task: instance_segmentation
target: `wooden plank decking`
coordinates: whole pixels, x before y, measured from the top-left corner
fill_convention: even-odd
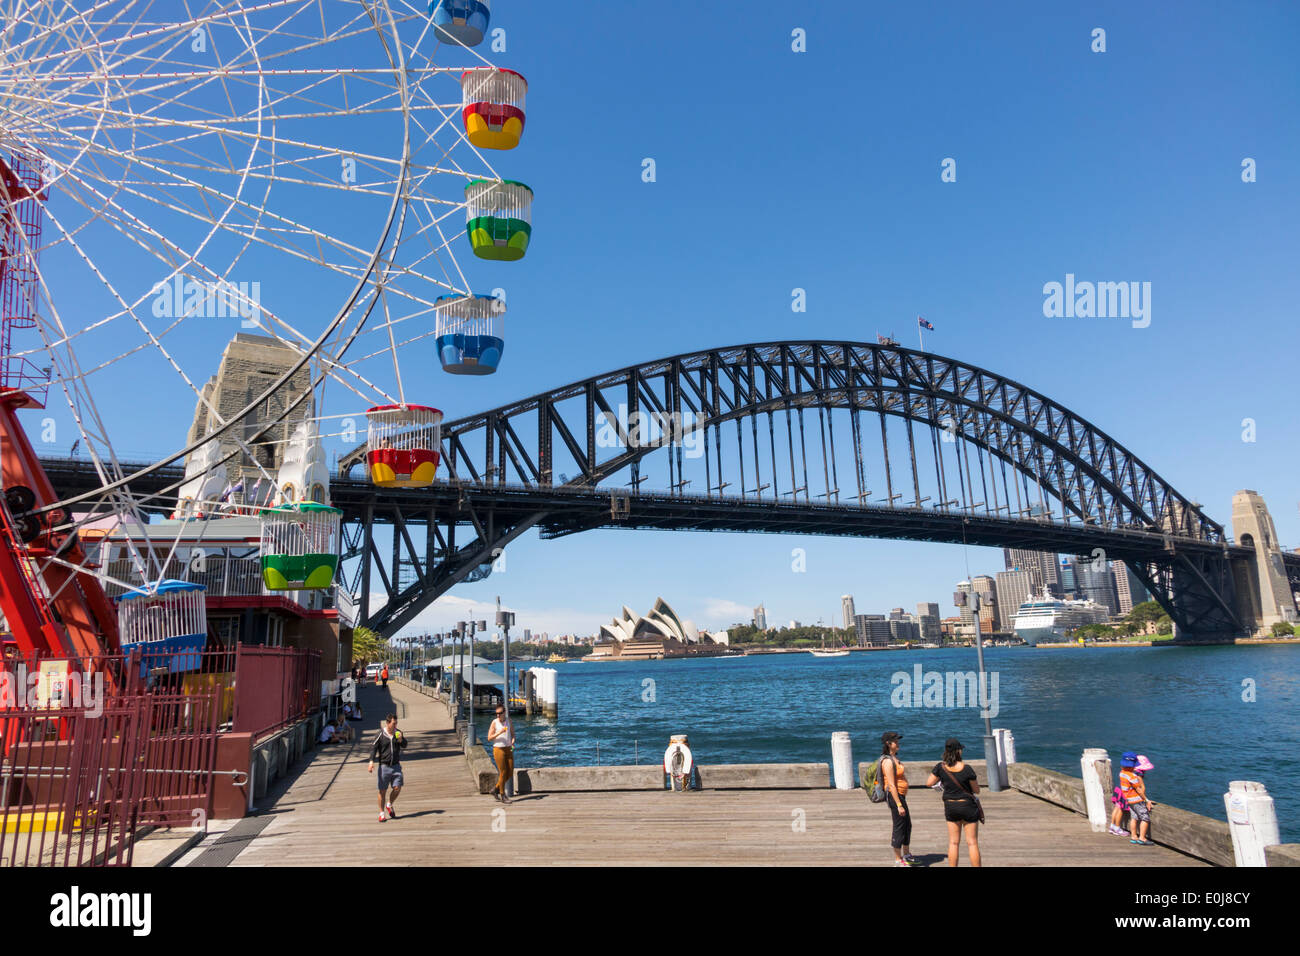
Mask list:
[[[715,865],[893,865],[887,806],[871,804],[860,790],[544,793],[519,797],[508,808],[475,791],[444,704],[392,683],[388,689],[364,687],[361,700],[368,716],[360,742],[318,749],[269,810],[273,818],[232,861],[235,866],[314,865]],[[1198,865],[1196,861],[1164,848],[1131,846],[1124,838],[1091,832],[1084,817],[1012,790],[984,796],[989,825],[981,827],[980,844],[986,866],[1143,866]],[[398,711],[401,727],[410,740],[402,763],[407,784],[396,806],[399,819],[377,823],[376,779],[366,772],[369,745],[382,714],[391,709]],[[915,784],[909,799],[915,820],[911,851],[927,865],[945,865],[947,835],[939,796]],[[201,849],[180,863],[193,863]]]

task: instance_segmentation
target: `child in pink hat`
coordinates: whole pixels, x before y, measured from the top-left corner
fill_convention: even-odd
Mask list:
[[[1121,773],[1121,781],[1129,811],[1132,817],[1130,843],[1147,846],[1155,845],[1148,837],[1150,822],[1150,811],[1154,804],[1148,797],[1144,780],[1145,772],[1154,769],[1154,765],[1145,755],[1137,754],[1133,766]]]

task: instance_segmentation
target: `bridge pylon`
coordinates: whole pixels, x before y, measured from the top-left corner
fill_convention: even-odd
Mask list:
[[[1232,529],[1237,545],[1253,549],[1253,560],[1238,561],[1234,570],[1238,586],[1241,615],[1249,629],[1255,631],[1268,629],[1275,623],[1295,623],[1300,619],[1283,552],[1278,542],[1274,524],[1265,502],[1257,492],[1247,489],[1234,493],[1232,509]]]

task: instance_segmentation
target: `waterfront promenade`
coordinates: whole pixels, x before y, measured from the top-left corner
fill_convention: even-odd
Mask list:
[[[476,791],[443,703],[392,683],[387,690],[372,686],[361,689],[366,728],[353,744],[316,748],[259,814],[242,821],[224,835],[212,834],[178,865],[278,866],[401,865],[892,865],[889,809],[869,802],[861,791],[801,790],[662,792],[545,793],[521,796],[505,807]],[[989,823],[979,835],[986,866],[1146,866],[1201,865],[1197,861],[1161,847],[1137,847],[1120,838],[1091,832],[1085,818],[1014,790],[984,796]],[[402,758],[407,784],[397,805],[398,819],[378,824],[375,776],[366,773],[369,746],[382,715],[394,709],[410,742]],[[938,794],[923,788],[923,762],[912,760],[913,853],[926,865],[945,865],[947,835]]]

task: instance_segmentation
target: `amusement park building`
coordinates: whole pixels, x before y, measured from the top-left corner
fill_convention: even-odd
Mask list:
[[[321,680],[331,682],[351,664],[352,631],[356,619],[354,603],[345,588],[336,586],[321,590],[270,591],[265,587],[259,553],[260,527],[257,517],[239,516],[182,522],[157,522],[149,524],[149,534],[158,562],[167,561],[162,577],[204,585],[209,648],[232,647],[236,644],[289,647],[319,650]],[[144,533],[131,523],[114,524],[99,531],[92,524],[83,527],[82,537],[90,553],[115,581],[131,580],[134,572],[128,537],[138,551],[146,550]],[[105,590],[110,598],[119,598],[126,588],[110,583]]]

